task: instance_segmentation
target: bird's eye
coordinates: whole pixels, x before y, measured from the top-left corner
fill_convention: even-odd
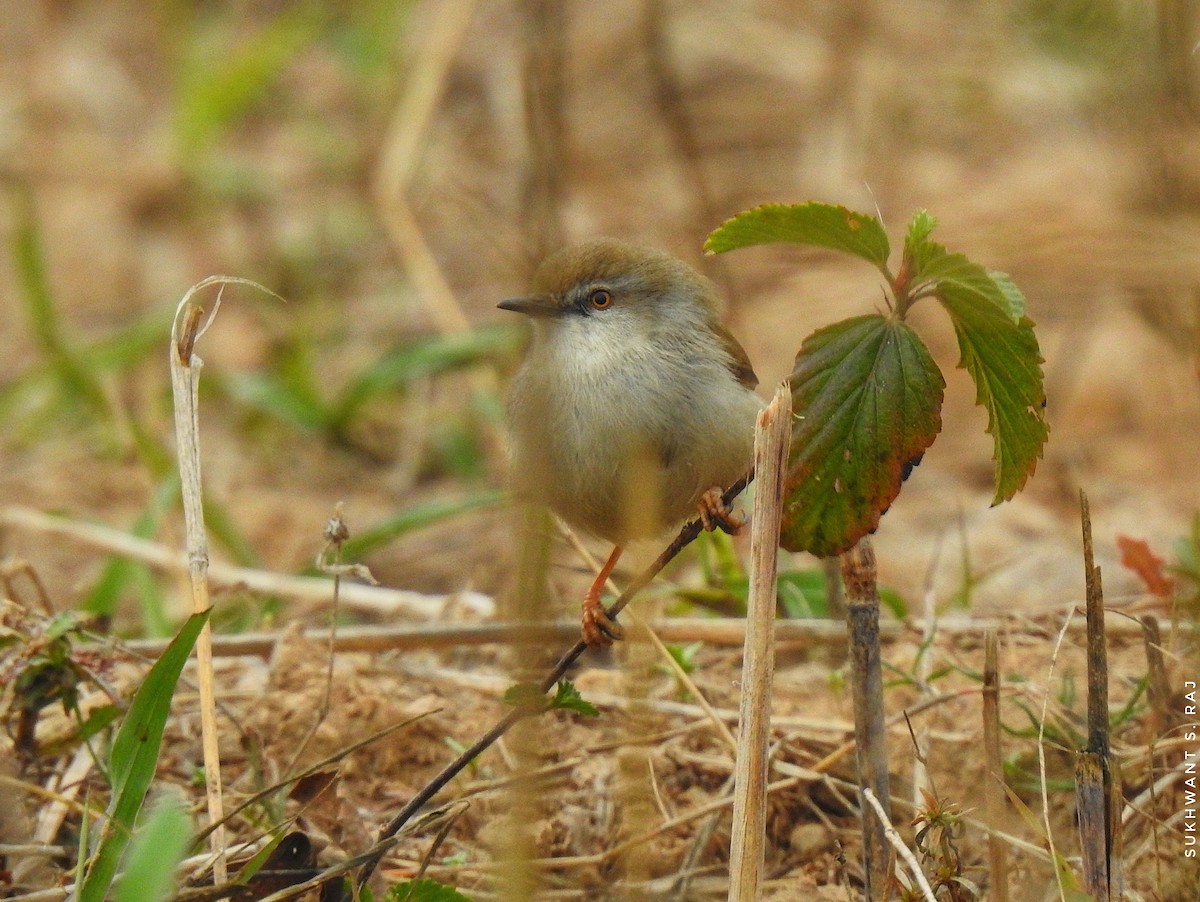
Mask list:
[[[594,309],[601,310],[611,307],[613,303],[613,298],[612,294],[609,290],[602,288],[598,288],[591,291],[588,295],[588,301]]]

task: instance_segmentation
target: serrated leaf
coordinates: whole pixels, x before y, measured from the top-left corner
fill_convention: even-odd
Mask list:
[[[901,483],[940,430],[944,378],[915,332],[901,320],[877,314],[849,319],[813,333],[802,345],[791,379],[795,420],[786,483],[781,545],[791,551],[807,551],[822,557],[840,554],[876,528],[880,518],[900,492]]]
[[[506,690],[502,698],[505,704],[524,709],[533,713],[545,710],[549,707],[550,701],[540,686],[531,682],[522,682],[511,686]]]
[[[1003,312],[1015,325],[1024,314],[1024,299],[1020,292],[1006,275],[990,272],[980,265],[969,260],[965,255],[948,253],[940,244],[927,241],[916,247],[913,261],[916,265],[911,280],[913,284],[928,283],[930,293],[941,296],[947,291],[953,291],[959,297],[972,303],[990,305]]]
[[[709,253],[721,253],[742,247],[781,242],[813,245],[846,252],[862,258],[881,268],[885,267],[890,251],[887,235],[877,218],[839,206],[811,202],[797,205],[766,204],[738,214],[721,225],[708,236],[703,249]]]
[[[908,228],[905,243],[905,250],[908,255],[915,249],[926,241],[938,222],[928,211],[922,209],[915,212]]]
[[[571,710],[586,716],[599,717],[598,709],[583,698],[573,683],[569,680],[563,679],[557,684],[556,693],[551,705],[553,709]]]
[[[978,295],[958,283],[939,284],[939,298],[952,319],[960,349],[960,367],[967,370],[976,386],[976,403],[988,411],[988,432],[994,438],[995,486],[994,504],[1007,500],[1022,488],[1036,467],[1049,433],[1045,415],[1046,399],[1041,365],[1043,361],[1031,320],[1022,316],[1015,323],[1007,311],[994,304],[980,303]]]

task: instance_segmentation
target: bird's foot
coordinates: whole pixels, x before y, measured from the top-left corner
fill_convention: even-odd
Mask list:
[[[718,528],[730,535],[736,534],[745,523],[744,518],[735,514],[725,502],[721,488],[714,486],[703,493],[698,501],[699,516],[704,529],[711,532]]]
[[[624,630],[607,612],[600,598],[600,585],[593,585],[584,598],[581,629],[584,642],[590,647],[607,647],[624,638],[625,634]]]

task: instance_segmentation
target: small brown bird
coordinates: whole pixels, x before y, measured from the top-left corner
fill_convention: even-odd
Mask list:
[[[549,507],[571,525],[614,543],[614,549],[584,599],[582,631],[588,645],[608,645],[623,634],[599,601],[601,590],[628,541],[656,536],[698,510],[706,528],[737,528],[721,500],[721,490],[746,473],[751,463],[755,417],[764,404],[753,391],[758,382],[743,348],[717,320],[715,286],[686,264],[665,253],[608,239],[596,239],[559,251],[545,260],[535,273],[532,294],[500,302],[498,307],[530,316],[534,336],[525,361],[512,382],[508,401],[514,487],[519,497]],[[658,507],[646,517],[627,517],[623,502],[630,466],[635,459],[649,460],[657,480]]]

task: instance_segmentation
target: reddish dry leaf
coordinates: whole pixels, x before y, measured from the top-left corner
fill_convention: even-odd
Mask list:
[[[1169,597],[1174,590],[1175,580],[1164,573],[1164,559],[1155,555],[1145,540],[1132,538],[1122,535],[1117,535],[1117,544],[1121,551],[1121,564],[1136,574],[1144,583],[1151,594],[1162,597]]]

